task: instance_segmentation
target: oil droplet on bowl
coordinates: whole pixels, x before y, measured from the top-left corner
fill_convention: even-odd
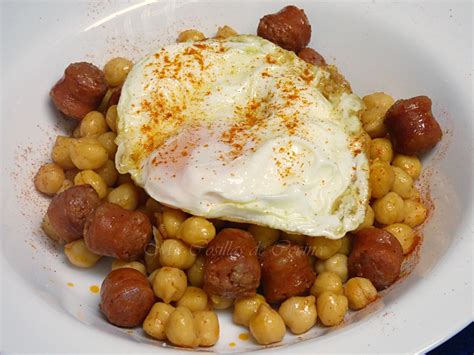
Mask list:
[[[248,333],[242,333],[240,334],[239,335],[239,339],[244,341],[249,340],[250,334]]]
[[[92,293],[98,293],[100,290],[99,286],[95,285],[91,285],[93,286],[89,286],[91,287],[89,288]]]
[[[230,342],[229,345],[231,347],[235,347],[236,345],[236,343],[234,342]]]
[[[70,287],[74,287],[74,283],[70,282],[67,282],[67,286]]]

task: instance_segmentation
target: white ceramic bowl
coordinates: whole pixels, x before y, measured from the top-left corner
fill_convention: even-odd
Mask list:
[[[146,338],[137,330],[129,332],[107,324],[98,311],[98,295],[90,292],[89,286],[100,284],[110,265],[104,261],[94,269],[82,270],[71,267],[65,260],[64,255],[41,234],[39,226],[48,201],[36,193],[31,183],[36,169],[48,158],[54,137],[65,129],[64,123],[57,117],[48,97],[49,90],[70,62],[87,60],[102,66],[108,58],[121,54],[136,59],[153,48],[174,41],[180,29],[197,28],[212,37],[219,25],[228,24],[242,33],[255,33],[259,18],[286,5],[282,2],[221,1],[217,2],[147,1],[132,3],[92,2],[3,3],[2,44],[2,207],[2,302],[3,350],[19,352],[55,351],[162,352],[170,348]],[[445,131],[442,143],[424,161],[425,171],[422,180],[426,182],[435,206],[430,219],[424,229],[425,241],[419,253],[419,263],[410,275],[390,289],[384,298],[353,316],[342,326],[327,330],[315,328],[302,337],[286,336],[281,349],[288,352],[417,352],[431,348],[459,330],[472,319],[472,87],[472,3],[457,4],[422,2],[397,4],[386,2],[316,2],[296,3],[304,8],[313,26],[312,46],[323,53],[328,62],[336,64],[352,84],[354,91],[361,95],[376,91],[386,91],[398,99],[424,94],[433,98],[435,115]],[[245,330],[232,324],[229,315],[221,314],[221,339],[212,351],[231,352],[259,349],[252,341],[240,341],[237,335]]]

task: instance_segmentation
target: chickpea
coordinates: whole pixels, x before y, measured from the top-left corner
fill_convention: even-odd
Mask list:
[[[104,165],[108,158],[108,154],[104,147],[100,143],[97,139],[89,137],[85,138],[81,138],[73,140],[70,145],[69,150],[70,156],[72,161],[77,168],[83,170],[90,170],[97,169]]]
[[[197,287],[202,287],[204,282],[204,256],[200,255],[198,255],[194,263],[187,271],[187,276],[190,284]]]
[[[409,200],[415,201],[417,202],[421,202],[421,195],[418,189],[414,186],[412,186],[412,188],[408,197],[406,198]]]
[[[228,309],[229,308],[233,305],[234,301],[235,300],[215,295],[211,295],[210,297],[210,301],[212,308],[220,310]]]
[[[328,291],[337,294],[343,294],[343,288],[342,281],[338,274],[328,271],[323,271],[322,273],[318,274],[312,287],[311,288],[310,293],[315,296],[318,297],[324,292]]]
[[[304,245],[306,240],[306,238],[304,235],[298,234],[292,234],[284,232],[281,232],[280,235],[280,240],[285,241],[291,242],[300,245]]]
[[[187,214],[179,210],[167,208],[163,213],[162,216],[163,221],[162,222],[164,226],[164,231],[167,233],[163,236],[166,238],[176,238],[179,230],[182,224],[187,218]]]
[[[232,28],[230,26],[224,25],[223,27],[219,27],[215,37],[218,38],[226,38],[234,36],[236,36],[238,33]]]
[[[194,312],[194,320],[198,338],[199,346],[212,346],[216,344],[218,340],[220,331],[218,318],[215,312],[206,310],[202,310]]]
[[[191,286],[187,287],[182,297],[177,301],[176,305],[185,307],[189,309],[193,312],[198,311],[203,311],[208,309],[208,297],[206,293],[200,288]]]
[[[143,323],[143,330],[150,336],[156,339],[161,340],[166,340],[165,328],[169,318],[171,314],[175,311],[175,307],[165,303],[161,302],[156,302],[152,307],[148,314]]]
[[[198,247],[205,247],[214,238],[216,234],[216,230],[213,224],[209,221],[201,217],[193,216],[186,219],[181,225],[178,231],[178,238],[190,245]]]
[[[398,167],[394,166],[393,169],[395,176],[394,182],[391,190],[399,195],[403,198],[407,198],[411,196],[413,185],[413,180],[410,175],[409,175],[402,169]]]
[[[362,112],[361,119],[363,126],[364,130],[373,138],[386,136],[387,131],[386,127],[384,123],[385,114],[389,108],[393,105],[394,101],[389,95],[379,92],[363,97],[363,100],[367,108]]]
[[[74,184],[71,180],[65,179],[62,184],[60,188],[56,193],[57,194],[59,194],[63,192],[69,188],[73,186],[74,186]]]
[[[342,295],[338,295],[328,291],[326,291],[319,295],[316,302],[317,308],[317,313],[322,324],[326,326],[334,326],[340,324],[343,320],[346,313],[348,309],[348,300],[346,296]]]
[[[46,213],[43,218],[41,226],[42,229],[49,238],[55,241],[57,241],[60,239],[59,238],[56,231],[51,224],[47,213]]]
[[[69,152],[69,147],[72,141],[72,138],[63,136],[57,136],[55,143],[52,149],[51,156],[53,162],[57,164],[64,169],[71,169],[75,167],[71,159]]]
[[[192,42],[204,40],[205,38],[204,34],[201,32],[196,30],[190,29],[191,30],[186,30],[181,32],[178,37],[177,40],[178,43],[185,42]]]
[[[259,294],[254,295],[256,296],[251,296],[242,298],[235,301],[234,306],[233,317],[233,321],[237,324],[242,325],[248,327],[250,319],[254,314],[256,314],[258,309],[260,305],[266,303],[265,298]]]
[[[392,165],[398,167],[402,169],[415,180],[419,177],[422,168],[420,160],[415,156],[409,156],[398,154],[393,159]]]
[[[108,127],[104,115],[98,111],[91,111],[81,120],[79,128],[81,137],[98,136],[108,131]]]
[[[315,325],[317,318],[317,312],[315,302],[316,300],[314,296],[309,296],[305,297],[292,297],[283,302],[280,307],[278,312],[283,319],[285,323],[290,329],[293,334],[301,334],[305,332]]]
[[[314,269],[316,272],[316,274],[320,274],[326,271],[325,260],[316,259],[316,261],[314,263]]]
[[[364,220],[362,223],[356,230],[357,231],[373,226],[374,220],[374,212],[371,206],[369,205],[368,205],[366,210],[366,214],[365,215]]]
[[[106,184],[110,187],[114,185],[118,177],[118,173],[115,166],[114,162],[111,160],[107,160],[107,162],[101,167],[95,170],[95,171],[98,175],[102,177]]]
[[[131,61],[125,58],[120,57],[116,57],[108,61],[105,65],[103,70],[106,82],[109,84],[107,85],[114,87],[122,85],[131,69],[133,65]]]
[[[116,204],[128,210],[135,210],[138,204],[138,192],[134,184],[130,183],[126,183],[121,185],[114,189],[108,194],[107,199],[108,202]]]
[[[107,185],[103,178],[98,174],[92,170],[85,170],[80,172],[75,176],[74,180],[74,184],[77,185],[88,184],[92,186],[97,193],[100,199],[104,198],[107,194]]]
[[[194,263],[196,259],[196,255],[186,244],[179,240],[175,239],[167,239],[164,240],[159,252],[160,254],[159,260],[161,265],[165,266],[174,267],[185,270],[191,267]]]
[[[159,271],[159,267],[158,269],[156,269],[151,273],[147,276],[149,282],[153,285],[154,280],[156,276]]]
[[[344,284],[348,277],[348,264],[347,266],[348,259],[346,255],[342,254],[336,254],[329,258],[330,259],[325,260],[325,269],[330,272],[332,272],[338,275]]]
[[[106,122],[112,132],[116,133],[117,131],[117,120],[118,116],[117,109],[117,105],[112,105],[107,109],[106,116]]]
[[[377,160],[370,165],[369,184],[371,191],[371,196],[375,198],[380,198],[386,195],[392,188],[395,179],[395,175],[393,170],[391,166],[386,162],[381,161]]]
[[[415,238],[415,233],[411,227],[405,224],[401,223],[396,223],[387,226],[383,229],[391,233],[395,237],[397,238],[400,243],[402,247],[403,253],[405,255],[409,253],[412,249],[414,244]]]
[[[352,247],[352,243],[351,236],[350,234],[347,234],[341,239],[342,243],[342,244],[340,248],[337,253],[343,254],[345,255],[349,255],[351,251]]]
[[[383,161],[389,163],[393,160],[393,150],[392,145],[390,140],[386,138],[376,138],[371,141],[369,157],[373,160],[378,160]]]
[[[387,133],[387,129],[384,123],[384,118],[386,111],[386,109],[376,107],[374,108],[367,109],[362,112],[361,119],[362,124],[365,131],[369,134],[371,138],[384,137]]]
[[[364,308],[370,303],[374,301],[377,297],[377,291],[371,281],[365,278],[359,277],[356,277],[349,279],[345,286],[345,294],[348,300],[349,307],[354,310],[358,310]]]
[[[372,207],[373,207],[375,218],[376,221],[381,224],[388,225],[399,222],[403,221],[405,216],[404,203],[403,199],[397,194],[394,192],[390,192],[382,198],[376,200]]]
[[[108,156],[110,160],[114,160],[117,150],[117,145],[115,144],[116,134],[113,132],[108,131],[104,133],[97,137],[97,139],[102,146],[104,147],[107,152]]]
[[[423,223],[427,216],[427,210],[425,206],[421,203],[416,201],[410,200],[405,200],[404,203],[405,214],[404,223],[411,227],[417,226]]]
[[[63,169],[58,165],[54,163],[48,163],[41,166],[34,178],[34,184],[37,190],[45,194],[50,195],[54,195],[61,187],[65,179],[65,175]]]
[[[88,268],[94,266],[102,256],[93,253],[87,248],[83,239],[79,239],[69,243],[65,244],[64,248],[64,252],[70,262],[74,265],[78,267],[84,268]]]
[[[264,249],[267,247],[272,245],[278,241],[280,233],[278,230],[267,227],[256,225],[252,225],[248,228],[248,232],[253,235],[257,242],[260,248]]]
[[[342,245],[342,241],[339,239],[330,239],[323,237],[306,237],[306,243],[309,247],[312,254],[318,258],[324,260],[328,259],[338,251]]]
[[[255,315],[252,316],[249,322],[249,328],[252,335],[259,344],[265,345],[281,341],[285,335],[286,329],[285,324],[281,316],[267,304],[263,303],[259,307]]]
[[[166,338],[173,344],[178,346],[189,347],[193,348],[199,346],[199,341],[196,327],[193,315],[190,310],[184,307],[177,307],[174,312],[171,313],[166,324],[165,329]]]
[[[144,264],[140,262],[136,261],[128,262],[117,259],[115,259],[112,263],[112,270],[114,270],[122,268],[131,268],[136,270],[140,272],[146,276],[146,268]]]
[[[153,290],[156,296],[162,299],[166,303],[179,300],[183,295],[185,291],[187,286],[187,282],[186,275],[182,270],[176,268],[170,267],[164,267],[160,268],[153,280]]]
[[[370,94],[363,97],[364,104],[369,108],[377,107],[381,107],[387,110],[394,104],[394,99],[389,95],[382,92],[375,92],[377,93]]]

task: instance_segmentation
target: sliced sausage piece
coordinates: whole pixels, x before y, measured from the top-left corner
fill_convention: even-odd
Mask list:
[[[280,302],[290,297],[300,295],[307,291],[312,285],[316,276],[311,267],[309,259],[304,250],[301,246],[294,244],[277,244],[265,249],[261,256],[262,278],[263,289],[266,300],[271,303]]]
[[[92,64],[84,62],[70,64],[66,69],[64,75],[53,87],[50,92],[50,96],[57,109],[65,115],[75,119],[80,120],[89,112],[96,109],[100,105],[101,101],[107,90],[107,84],[103,72],[98,68]]]
[[[389,133],[395,151],[408,155],[418,155],[428,151],[436,145],[442,138],[442,132],[440,126],[432,113],[432,100],[426,96],[418,96],[409,99],[396,101],[387,112],[384,121]]]
[[[403,253],[402,248],[398,240],[391,234],[384,230],[376,228],[366,228],[356,233],[353,242],[353,248],[348,260],[348,269],[350,277],[363,277],[369,279],[374,285],[379,290],[385,289],[398,279],[400,272],[403,259]]]
[[[141,325],[154,303],[155,299],[153,291],[146,277],[140,272],[131,268],[120,268],[110,272],[104,280],[101,287],[101,299],[100,308],[103,313],[109,322],[115,325],[123,327],[135,327]]]
[[[277,13],[267,15],[261,18],[259,24],[257,31],[257,35],[274,43],[287,50],[297,52],[307,46],[311,37],[311,26],[303,10],[291,5],[285,7]]]
[[[114,257],[126,261],[132,261],[137,259],[142,256],[147,246],[151,239],[152,229],[148,216],[141,212],[137,211],[130,211],[112,203],[102,203],[88,218],[84,227],[84,237],[86,245],[93,253],[100,255]]]
[[[299,57],[308,63],[312,64],[316,66],[325,66],[326,64],[324,57],[312,48],[307,47],[302,49],[302,50],[298,52],[298,57]]]
[[[59,240],[67,243],[83,237],[84,226],[87,218],[101,202],[99,197],[95,190],[89,185],[78,185],[71,187],[57,195],[53,198],[48,208],[47,214],[50,222],[53,228],[57,233]]]
[[[251,234],[245,231],[238,229],[227,228],[220,231],[216,237],[210,242],[206,251],[204,270],[204,290],[211,295],[217,295],[228,298],[238,298],[255,295],[259,284],[261,271],[257,255],[257,242]]]

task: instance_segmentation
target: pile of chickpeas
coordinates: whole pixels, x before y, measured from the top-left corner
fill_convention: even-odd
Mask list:
[[[107,103],[113,92],[122,85],[133,64],[125,58],[114,58],[107,63],[103,69],[109,89],[99,109],[88,113],[70,136],[58,136],[51,152],[51,162],[41,166],[34,179],[37,190],[49,196],[54,196],[74,185],[90,184],[102,200],[116,204],[128,210],[139,210],[147,214],[154,225],[153,230],[154,240],[147,248],[141,260],[129,262],[113,260],[111,269],[132,268],[147,276],[155,295],[160,301],[153,305],[142,325],[144,332],[151,337],[160,340],[167,340],[176,345],[185,347],[212,346],[219,340],[219,322],[215,310],[233,309],[233,322],[249,329],[258,344],[271,344],[282,340],[288,327],[293,334],[302,334],[319,322],[324,326],[334,326],[341,323],[349,309],[357,311],[377,299],[377,290],[369,279],[358,277],[348,278],[348,256],[351,250],[351,233],[338,240],[290,234],[257,225],[240,225],[253,235],[262,249],[284,240],[311,247],[311,263],[317,276],[307,296],[290,297],[276,309],[269,304],[261,294],[234,300],[208,294],[202,289],[204,277],[204,251],[207,245],[227,223],[219,220],[209,220],[163,206],[151,198],[126,175],[118,174],[114,162],[116,152],[117,108],[115,104],[107,108]],[[360,115],[365,133],[366,153],[370,161],[370,179],[371,203],[367,207],[365,218],[357,230],[374,226],[382,227],[398,239],[405,255],[413,250],[416,233],[414,229],[427,218],[427,210],[420,200],[420,194],[414,184],[421,172],[421,163],[417,157],[395,154],[383,122],[385,113],[395,100],[383,93],[375,93],[362,98],[366,108]],[[71,264],[83,268],[93,267],[101,257],[88,250],[82,238],[64,245],[64,252]],[[197,30],[186,30],[179,35],[178,42],[203,40],[205,36]],[[46,234],[53,239],[57,237],[46,216],[41,224]],[[232,28],[225,26],[219,29],[216,37],[223,38],[237,34]]]

